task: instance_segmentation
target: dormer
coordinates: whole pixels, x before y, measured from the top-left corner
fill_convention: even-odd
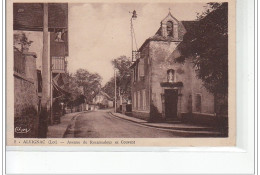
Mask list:
[[[161,33],[163,37],[170,37],[174,39],[175,40],[179,40],[179,36],[178,36],[179,31],[178,27],[179,29],[179,21],[177,19],[173,17],[171,13],[169,12],[167,16],[161,21],[161,27],[162,33]]]

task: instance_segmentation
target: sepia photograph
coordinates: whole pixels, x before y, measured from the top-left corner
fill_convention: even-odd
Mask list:
[[[57,145],[65,143],[61,140],[80,139],[74,144],[111,144],[130,145],[135,144],[138,140],[153,139],[150,146],[155,145],[158,139],[175,139],[176,144],[179,138],[196,139],[199,144],[201,138],[218,139],[232,139],[232,141],[224,141],[224,145],[235,145],[235,73],[235,50],[230,48],[230,44],[234,48],[235,35],[233,26],[235,19],[230,13],[230,2],[176,2],[165,3],[130,2],[124,3],[71,3],[36,3],[14,2],[12,14],[12,37],[13,46],[8,46],[13,58],[9,55],[7,64],[11,64],[13,74],[8,77],[12,82],[11,86],[13,96],[8,97],[12,102],[13,106],[9,106],[9,110],[7,127],[8,137],[13,140],[8,143],[15,146],[18,142],[25,145],[37,143],[53,144],[43,139],[62,139],[52,141]],[[172,146],[171,141],[167,140],[164,146]]]

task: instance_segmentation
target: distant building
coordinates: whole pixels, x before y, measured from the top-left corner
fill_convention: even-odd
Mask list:
[[[109,95],[102,91],[100,91],[93,99],[93,104],[95,104],[99,106],[101,108],[112,108],[113,106],[113,101],[111,97]]]
[[[184,35],[188,30],[192,30],[193,21],[179,21],[169,13],[161,22],[161,26],[154,36],[147,39],[139,49],[139,54],[140,56],[131,67],[133,73],[132,80],[132,112],[133,116],[147,120],[157,121],[166,120],[178,120],[191,117],[198,119],[210,118],[215,116],[214,105],[214,95],[208,92],[204,87],[201,80],[196,77],[196,69],[190,61],[186,61],[184,64],[175,62],[174,59],[178,57],[180,52],[176,49],[178,45],[182,40]]]

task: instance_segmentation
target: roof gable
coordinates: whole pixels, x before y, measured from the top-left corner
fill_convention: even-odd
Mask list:
[[[163,23],[167,23],[169,21],[175,21],[177,24],[179,22],[171,13],[170,11],[167,16],[160,22]]]

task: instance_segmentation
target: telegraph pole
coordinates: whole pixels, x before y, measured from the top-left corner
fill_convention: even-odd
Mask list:
[[[137,18],[137,14],[135,10],[132,12],[128,12],[132,14],[130,21],[131,35],[131,48],[132,58],[132,62],[134,62],[134,58],[136,53],[135,53],[134,49],[134,45],[133,41],[134,42],[133,40],[135,40],[136,50],[137,52],[138,48],[137,50],[137,45],[134,31],[133,24],[133,20]]]
[[[49,94],[49,71],[48,48],[48,5],[49,4],[45,3],[43,5],[43,10],[44,14],[43,19],[43,45],[42,62],[42,105],[43,107],[47,107],[48,100]]]
[[[49,118],[48,109],[48,103],[50,96],[50,89],[49,85],[50,81],[50,68],[48,56],[48,48],[49,44],[48,37],[48,3],[43,3],[43,43],[42,62],[42,90],[41,107],[41,111],[39,121],[40,119],[39,128],[39,137],[42,138],[46,138],[48,123],[48,116]]]
[[[116,88],[117,90],[116,81],[116,69],[114,69],[114,73],[115,85],[115,105],[114,108],[115,106],[114,111],[116,114],[117,104],[117,93]]]

